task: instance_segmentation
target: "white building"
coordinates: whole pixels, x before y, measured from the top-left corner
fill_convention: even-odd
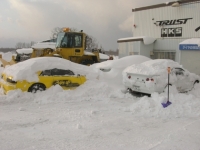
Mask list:
[[[132,9],[134,19],[133,26],[133,37],[128,38],[124,38],[118,39],[119,56],[120,58],[129,55],[133,55],[137,54],[142,55],[149,57],[153,59],[171,59],[176,61],[180,63],[185,68],[192,72],[196,73],[200,75],[200,0],[182,0],[180,1],[168,2],[156,5],[148,6],[145,7]]]

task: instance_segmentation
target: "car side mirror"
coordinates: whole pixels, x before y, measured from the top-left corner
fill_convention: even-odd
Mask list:
[[[80,75],[81,74],[77,74],[78,78]]]

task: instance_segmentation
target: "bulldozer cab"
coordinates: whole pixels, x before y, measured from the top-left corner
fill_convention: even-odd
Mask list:
[[[66,59],[79,64],[90,65],[94,63],[100,62],[99,56],[99,52],[90,52],[85,50],[86,46],[86,39],[87,37],[85,33],[81,31],[82,32],[71,32],[69,28],[65,28],[64,27],[63,32],[58,33],[56,43],[55,45],[55,49],[49,48],[33,48],[33,51],[31,55],[31,58],[40,57],[58,57]]]
[[[86,34],[81,31],[82,32],[71,32],[70,33],[69,28],[67,28],[63,30],[64,32],[59,33],[57,37],[56,47],[56,51],[62,58],[67,59],[73,62],[86,65],[92,64],[98,62],[99,62],[99,54],[97,53],[89,53],[85,51],[86,45]]]
[[[85,39],[85,34],[81,32],[62,32],[58,34],[56,45],[56,49],[60,54],[63,58],[68,59],[73,59],[73,57],[80,57],[84,55]]]

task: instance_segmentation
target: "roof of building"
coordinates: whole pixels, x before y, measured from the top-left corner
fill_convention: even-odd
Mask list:
[[[178,44],[195,44],[199,46],[200,48],[200,38],[190,38],[192,39],[187,39],[183,41],[180,43]]]
[[[132,9],[132,12],[140,11],[145,10],[157,8],[171,6],[173,4],[178,2],[180,5],[183,4],[194,2],[200,2],[200,0],[182,0],[180,1],[175,1],[163,3],[149,6],[142,7],[138,8]]]
[[[141,37],[135,37],[121,38],[117,40],[117,43],[127,42],[138,41],[143,41],[145,45],[152,44],[156,39],[156,38],[144,36],[139,36]]]

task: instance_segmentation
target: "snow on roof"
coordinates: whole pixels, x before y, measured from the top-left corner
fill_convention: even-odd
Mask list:
[[[138,39],[142,39],[145,45],[148,45],[153,43],[156,39],[157,38],[142,36],[138,37],[134,37],[122,38],[118,39],[118,42],[123,42],[124,41],[128,42],[131,41],[129,42],[134,41]]]
[[[158,75],[162,73],[164,71],[166,72],[168,67],[172,68],[181,67],[181,65],[177,64],[179,63],[172,61],[174,60],[164,59],[157,59],[153,60],[150,60],[140,64],[136,64],[126,68],[124,71],[125,72],[135,74],[152,75]]]
[[[18,49],[15,51],[19,54],[28,54],[32,53],[33,49],[31,48],[21,48],[23,49]]]
[[[35,44],[31,47],[37,49],[43,49],[48,48],[55,49],[55,47],[56,43],[54,42],[40,42]]]
[[[185,40],[178,44],[197,44],[200,48],[200,38],[193,38]]]
[[[37,57],[39,58],[34,58],[18,63],[8,67],[4,69],[3,73],[4,73],[8,76],[12,76],[14,81],[21,80],[26,80],[30,82],[37,81],[38,81],[38,77],[36,73],[36,72],[44,70],[52,69],[56,68],[61,69],[67,69],[71,70],[77,74],[88,75],[87,77],[90,78],[90,74],[92,78],[93,77],[96,77],[93,75],[95,74],[90,72],[90,68],[87,66],[82,65],[74,63],[68,60],[56,57]]]

